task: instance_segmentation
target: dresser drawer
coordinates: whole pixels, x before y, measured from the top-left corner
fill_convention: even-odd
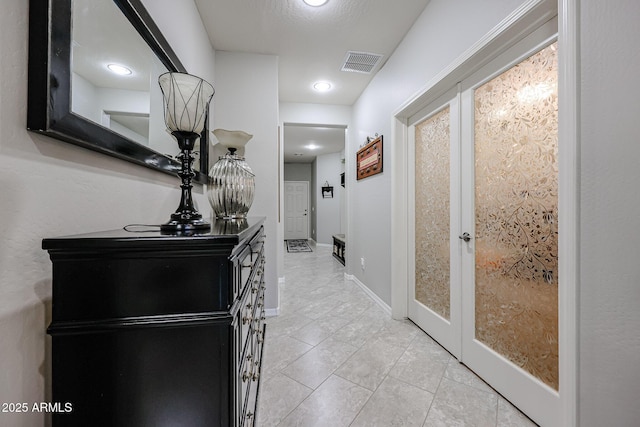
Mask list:
[[[253,373],[254,363],[252,354],[248,354],[243,358],[243,362],[240,370],[238,373],[237,381],[239,394],[239,406],[240,410],[238,416],[239,425],[243,425],[244,419],[244,415],[246,412],[250,388],[253,382]]]
[[[254,338],[251,343],[253,347],[253,357],[251,361],[253,365],[253,371],[246,399],[245,409],[241,420],[240,421],[240,425],[244,427],[254,426],[257,415],[257,406],[259,391],[261,371],[263,347],[264,340],[257,337],[264,337],[266,327],[263,324],[262,329],[254,331]]]
[[[256,306],[258,295],[263,291],[265,287],[264,270],[264,257],[261,256],[257,262],[254,275],[251,278],[250,288],[249,289],[251,302],[253,306]]]
[[[240,345],[239,346],[240,353],[242,356],[246,352],[247,344],[247,340],[251,332],[254,319],[254,306],[251,302],[250,293],[246,292],[244,295],[238,314],[238,332]]]
[[[237,278],[237,291],[236,296],[240,297],[244,291],[250,279],[255,272],[254,266],[251,258],[251,251],[248,245],[241,253],[238,258],[237,271],[238,271]]]
[[[250,249],[251,247],[252,260],[254,264],[258,257],[263,253],[265,240],[264,234],[259,234],[249,243]]]

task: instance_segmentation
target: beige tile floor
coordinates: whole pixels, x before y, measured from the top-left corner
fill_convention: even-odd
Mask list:
[[[258,427],[281,426],[493,426],[536,426],[532,422],[411,322],[393,320],[353,282],[344,279],[344,267],[334,260],[329,247],[320,245],[311,253],[285,253],[285,284],[280,287],[281,315],[267,319],[267,327],[257,423]]]

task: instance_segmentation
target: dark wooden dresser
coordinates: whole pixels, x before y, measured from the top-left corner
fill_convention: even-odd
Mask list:
[[[52,339],[52,401],[72,410],[53,414],[53,426],[208,426],[253,426],[255,421],[265,327],[264,320],[264,217],[215,222],[210,233],[193,236],[162,235],[158,232],[131,232],[120,230],[56,238],[43,239],[42,247],[49,252],[53,265],[53,298],[52,321],[48,329]]]

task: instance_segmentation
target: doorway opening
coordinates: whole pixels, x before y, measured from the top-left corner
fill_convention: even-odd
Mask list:
[[[346,190],[340,181],[346,172],[345,157],[346,126],[341,125],[303,124],[293,124],[285,123],[283,130],[283,147],[284,213],[283,217],[284,229],[284,239],[308,239],[317,245],[333,245],[333,235],[346,235]]]

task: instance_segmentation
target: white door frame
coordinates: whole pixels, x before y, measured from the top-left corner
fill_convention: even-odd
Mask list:
[[[309,240],[310,236],[310,228],[311,228],[309,212],[311,204],[310,185],[310,181],[290,181],[288,180],[283,182],[285,191],[284,192],[284,198],[285,210],[284,208],[285,217],[283,223],[285,224],[285,228],[284,232],[286,235],[286,202],[287,198],[286,185],[288,183],[295,183],[302,184],[306,185],[307,201],[307,211],[305,215],[307,218],[306,236],[305,239]],[[285,241],[287,237],[285,234]]]
[[[392,258],[391,266],[392,286],[392,316],[399,319],[407,317],[409,255],[407,246],[408,232],[408,161],[408,119],[445,92],[495,58],[554,16],[558,16],[559,74],[558,78],[559,106],[559,206],[561,230],[559,234],[559,275],[561,282],[559,289],[559,350],[561,425],[570,427],[577,426],[578,330],[578,289],[579,267],[578,244],[579,228],[578,131],[579,127],[578,104],[579,89],[578,68],[578,0],[529,0],[521,6],[437,76],[423,89],[407,101],[394,113],[392,121],[392,210],[391,214]]]

